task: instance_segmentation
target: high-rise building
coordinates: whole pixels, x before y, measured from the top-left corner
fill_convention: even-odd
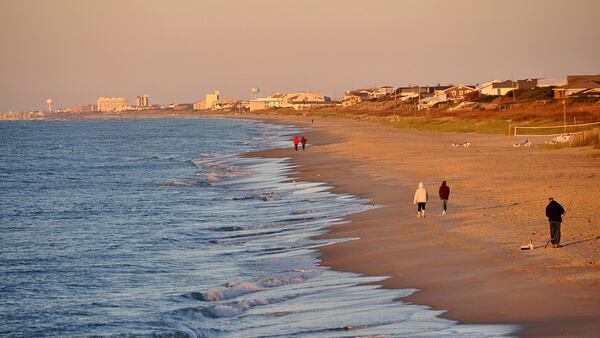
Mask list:
[[[75,113],[91,112],[96,111],[96,105],[92,104],[75,104],[71,109],[72,112]]]
[[[146,94],[142,96],[136,96],[136,106],[139,107],[148,107],[149,105],[149,98],[148,94]]]
[[[205,99],[205,109],[212,109],[214,103],[219,100],[220,94],[220,92],[216,90],[214,92],[210,94],[206,94]]]
[[[120,97],[100,97],[97,101],[97,107],[98,111],[106,112],[111,111],[123,111],[128,104],[126,98]]]

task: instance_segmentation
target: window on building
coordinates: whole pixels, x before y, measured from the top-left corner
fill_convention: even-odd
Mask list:
[[[452,96],[456,96],[456,91],[452,91]]]
[[[463,95],[463,90],[460,90],[459,93],[459,95]]]

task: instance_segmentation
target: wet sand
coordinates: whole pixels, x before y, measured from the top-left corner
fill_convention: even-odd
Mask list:
[[[314,125],[309,117],[258,117],[272,122],[282,122],[312,127],[306,135],[310,143],[306,151],[295,152],[292,148],[278,149],[252,154],[265,157],[288,157],[299,166],[295,180],[321,181],[331,184],[336,192],[353,194],[367,199],[381,207],[348,216],[350,223],[332,227],[323,238],[356,237],[361,239],[322,247],[322,264],[338,270],[390,277],[382,286],[393,288],[417,288],[421,290],[403,301],[429,305],[436,309],[448,310],[444,317],[466,323],[504,323],[520,325],[519,337],[597,337],[600,328],[600,211],[600,159],[586,157],[587,148],[573,148],[549,151],[538,148],[513,148],[510,144],[522,141],[503,136],[448,133],[429,133],[390,128],[375,123],[316,118]],[[543,248],[549,236],[548,224],[543,212],[549,195],[568,208],[563,225],[562,249]],[[417,219],[412,199],[418,181],[424,182],[429,194],[426,219]],[[451,190],[448,215],[442,216],[437,190],[442,180],[446,180]],[[521,251],[518,247],[533,239],[535,250]],[[469,148],[450,146],[465,141],[472,143]]]

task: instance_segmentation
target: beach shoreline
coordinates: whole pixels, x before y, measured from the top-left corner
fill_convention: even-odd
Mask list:
[[[246,154],[261,157],[289,157],[299,170],[291,179],[325,182],[333,186],[333,192],[352,194],[368,200],[379,207],[348,216],[349,223],[331,227],[321,238],[357,237],[361,239],[322,247],[322,264],[337,270],[376,276],[391,276],[380,285],[389,288],[416,288],[420,291],[403,300],[447,311],[443,317],[465,323],[511,324],[521,327],[516,334],[527,337],[548,337],[569,335],[581,337],[591,336],[600,329],[600,282],[599,240],[593,236],[599,218],[594,211],[599,202],[589,198],[600,189],[597,159],[586,158],[581,148],[542,153],[540,149],[528,149],[519,153],[509,147],[511,139],[503,136],[420,132],[390,128],[375,123],[296,116],[271,116],[242,114],[234,117],[256,119],[271,123],[285,123],[311,128],[305,134],[310,142],[306,152],[289,149],[276,149]],[[549,184],[554,187],[556,198],[565,205],[568,196],[576,192],[580,200],[576,205],[577,219],[565,221],[563,231],[566,247],[560,250],[540,248],[547,237],[547,224],[542,214]],[[520,175],[516,167],[531,165],[533,171],[566,159],[576,158],[578,165],[571,170],[548,169],[548,175],[559,176],[548,182],[531,180],[530,174]],[[428,218],[418,220],[411,200],[417,182],[422,180],[429,190]],[[452,190],[449,215],[439,215],[437,186],[446,177]],[[467,137],[472,144],[472,148],[449,149],[450,141]],[[532,237],[537,248],[527,253],[517,249]],[[580,179],[590,188],[583,192],[563,183],[573,181],[581,185]],[[475,173],[485,173],[491,177],[477,177],[472,184],[466,180]],[[501,181],[478,190],[478,184],[494,179]],[[521,217],[523,225],[506,225],[507,221]],[[507,180],[513,180],[515,187],[500,187]],[[460,164],[449,165],[457,157]],[[539,200],[532,200],[532,195],[539,195]],[[526,185],[526,191],[515,189]]]

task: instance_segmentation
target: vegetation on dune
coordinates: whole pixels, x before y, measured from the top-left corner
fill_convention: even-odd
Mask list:
[[[422,118],[418,118],[403,117],[384,122],[386,124],[396,128],[408,128],[425,131],[442,132],[472,132],[494,134],[508,134],[509,121],[490,119],[460,119]]]
[[[552,100],[554,96],[553,87],[535,87],[537,88],[525,89],[518,89],[514,90],[514,96],[517,101],[524,101],[547,100]],[[513,91],[507,93],[506,97],[513,97]]]
[[[497,96],[491,95],[479,95],[481,96],[472,99],[472,102],[483,103],[490,103],[496,99],[497,99]]]

